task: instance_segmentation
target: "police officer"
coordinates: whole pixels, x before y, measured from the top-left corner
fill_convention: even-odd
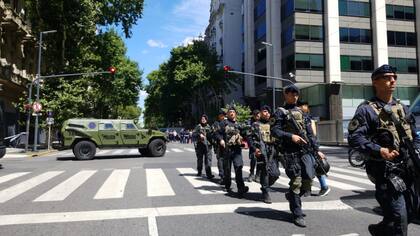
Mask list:
[[[211,151],[212,147],[210,143],[212,136],[212,131],[211,127],[208,123],[208,117],[204,113],[201,117],[200,123],[195,127],[194,134],[196,142],[195,144],[195,148],[197,159],[197,176],[201,176],[202,172],[203,164],[203,158],[205,162],[205,169],[207,178],[210,179],[215,178],[211,171],[212,159],[212,155]]]
[[[314,157],[303,152],[302,146],[307,145],[311,145],[321,158],[325,158],[324,154],[318,151],[319,146],[311,128],[311,122],[307,115],[302,112],[297,106],[297,102],[299,97],[299,88],[293,84],[284,88],[284,98],[286,103],[284,107],[277,109],[274,117],[275,123],[272,129],[272,135],[281,141],[282,150],[285,161],[285,168],[287,176],[290,178],[289,186],[289,190],[286,194],[286,198],[289,202],[289,206],[293,216],[293,220],[296,225],[302,227],[306,227],[304,216],[302,209],[301,198],[306,192],[310,191],[315,170],[315,162]],[[301,136],[303,133],[308,140]],[[293,124],[297,122],[298,128]]]
[[[257,171],[257,175],[255,175],[255,170],[257,161],[255,155],[254,150],[250,149],[249,151],[250,167],[250,173],[248,178],[248,182],[256,181],[259,175],[258,174],[258,169]],[[252,111],[252,116],[248,122],[248,126],[252,127],[252,125],[260,120],[260,110],[256,109]]]
[[[250,152],[252,151],[254,154],[259,172],[259,177],[261,185],[261,189],[264,202],[268,204],[272,203],[271,198],[269,194],[270,189],[268,169],[267,168],[269,163],[274,157],[274,145],[273,139],[271,136],[271,129],[270,124],[271,110],[269,106],[265,105],[260,108],[260,119],[252,124],[251,128],[251,132],[248,138],[250,145]],[[274,168],[278,168],[277,164]]]
[[[402,104],[392,96],[397,87],[397,76],[395,68],[385,64],[376,69],[372,74],[371,79],[375,94],[375,97],[368,101],[363,102],[357,109],[355,114],[348,127],[349,133],[348,141],[351,147],[369,155],[371,159],[367,161],[366,166],[367,173],[375,183],[375,196],[383,211],[383,219],[380,223],[369,225],[368,230],[373,235],[407,235],[407,230],[409,218],[407,200],[407,189],[411,181],[404,166],[407,159],[401,149],[401,135],[409,137],[411,142],[418,148],[420,147],[420,137],[416,134],[415,121],[414,117],[410,114],[406,106]],[[392,118],[396,116],[404,128],[405,134],[397,132],[397,125]]]
[[[227,192],[231,193],[231,165],[233,164],[235,172],[235,179],[238,190],[238,197],[242,198],[245,193],[249,191],[249,187],[245,186],[242,175],[243,161],[241,144],[242,146],[242,138],[244,135],[244,126],[237,122],[236,118],[237,115],[235,107],[231,106],[227,112],[227,119],[221,122],[220,128],[216,135],[217,140],[221,148],[224,152],[224,184]]]
[[[220,180],[219,184],[223,185],[224,183],[224,169],[223,165],[224,159],[223,151],[220,145],[217,141],[217,140],[216,134],[219,132],[220,128],[221,122],[225,120],[226,112],[222,109],[220,109],[217,119],[212,125],[214,145],[214,151],[217,158],[217,163]]]

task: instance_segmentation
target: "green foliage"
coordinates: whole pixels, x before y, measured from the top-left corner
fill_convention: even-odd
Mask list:
[[[230,104],[227,104],[224,109],[227,111],[229,107],[234,106],[237,112],[237,121],[240,122],[244,122],[250,119],[251,115],[251,110],[249,106],[246,106],[241,104],[234,101]]]
[[[137,107],[138,96],[142,85],[141,79],[142,73],[137,63],[129,59],[126,55],[127,50],[122,39],[114,28],[105,30],[107,26],[121,25],[126,37],[131,35],[131,28],[142,15],[143,5],[143,0],[130,1],[124,0],[25,0],[33,30],[36,36],[39,32],[49,30],[57,30],[57,33],[44,35],[43,40],[45,46],[42,56],[42,75],[105,71],[111,66],[117,67],[117,72],[114,78],[108,74],[92,77],[71,77],[46,79],[41,90],[41,102],[45,108],[53,111],[58,127],[65,119],[80,117],[107,118],[115,118],[119,116],[139,118],[140,112]],[[98,32],[97,27],[101,27]]]
[[[228,92],[232,85],[237,81],[233,79],[228,80],[224,78],[224,73],[222,69],[218,67],[217,54],[209,49],[205,42],[201,41],[194,41],[192,45],[176,47],[172,49],[170,59],[166,62],[160,65],[159,69],[148,74],[149,84],[146,88],[148,95],[145,102],[146,109],[145,116],[146,125],[153,122],[160,126],[173,126],[182,123],[187,126],[191,126],[197,122],[200,113],[215,113],[221,105],[219,97]],[[198,110],[193,113],[191,104],[196,104]],[[165,122],[162,124],[162,117]]]
[[[141,108],[137,106],[118,106],[116,110],[114,111],[116,112],[115,116],[120,118],[123,119],[137,119],[140,117],[141,113]]]

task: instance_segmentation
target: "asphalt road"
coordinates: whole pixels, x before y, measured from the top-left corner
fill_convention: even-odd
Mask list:
[[[368,235],[367,225],[381,221],[381,216],[371,210],[378,205],[374,199],[374,188],[367,178],[363,170],[350,167],[347,162],[345,148],[322,148],[326,152],[333,167],[330,172],[328,182],[332,190],[328,196],[322,197],[316,196],[319,186],[316,180],[312,196],[304,198],[303,208],[306,215],[307,228],[300,228],[291,223],[291,217],[284,194],[287,190],[287,178],[282,170],[282,176],[274,186],[271,193],[273,204],[262,203],[258,182],[246,183],[251,189],[242,200],[233,195],[228,195],[217,184],[202,177],[196,177],[195,164],[196,160],[193,146],[185,144],[169,144],[167,154],[161,158],[153,158],[141,157],[136,149],[99,150],[99,158],[91,161],[74,161],[71,151],[62,151],[49,156],[30,158],[9,158],[0,160],[4,167],[0,172],[0,235],[7,235],[169,235],[347,235]],[[244,177],[247,177],[249,168],[248,151],[244,149],[243,154],[245,162]],[[420,235],[420,225],[410,224],[409,235]],[[213,168],[216,176],[218,168]],[[216,166],[215,157],[212,166]]]

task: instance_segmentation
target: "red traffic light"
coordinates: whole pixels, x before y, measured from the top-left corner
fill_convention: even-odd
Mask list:
[[[108,68],[108,70],[110,73],[110,74],[114,75],[116,72],[116,68],[112,66]]]
[[[230,66],[226,65],[223,67],[223,69],[226,73],[227,72],[231,71],[232,69]]]

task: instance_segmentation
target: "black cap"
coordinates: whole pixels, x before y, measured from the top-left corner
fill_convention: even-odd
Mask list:
[[[218,113],[218,115],[226,115],[226,112],[222,109],[220,109]]]
[[[254,115],[254,116],[260,113],[260,110],[256,109],[252,111],[252,115]]]
[[[232,105],[233,106],[229,106],[227,110],[228,111],[232,110],[236,112],[237,112],[236,108]]]
[[[270,113],[271,113],[271,109],[270,106],[266,105],[264,105],[259,109],[262,111],[266,110],[267,111]]]
[[[380,75],[388,73],[396,73],[396,68],[387,64],[385,64],[381,66],[374,70],[371,76],[372,81],[373,80],[376,79],[377,76]]]
[[[299,88],[294,84],[291,84],[289,85],[284,88],[284,92],[287,93],[294,92],[299,94],[300,92]]]

